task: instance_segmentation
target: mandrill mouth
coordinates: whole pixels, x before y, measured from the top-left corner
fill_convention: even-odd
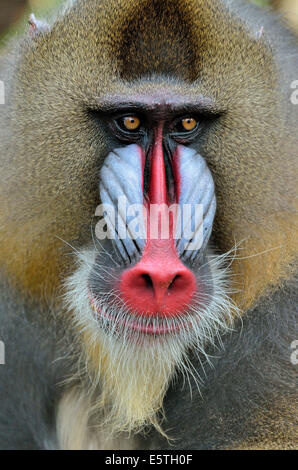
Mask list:
[[[176,321],[178,319],[161,316],[146,316],[134,315],[130,313],[123,314],[114,314],[105,308],[102,308],[98,299],[92,295],[89,290],[89,301],[92,309],[95,314],[96,318],[105,328],[116,333],[123,333],[124,330],[147,335],[160,335],[177,334],[183,329],[185,329],[185,325]]]

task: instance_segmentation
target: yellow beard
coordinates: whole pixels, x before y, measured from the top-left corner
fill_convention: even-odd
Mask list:
[[[103,426],[111,433],[124,432],[138,432],[148,425],[152,424],[161,431],[158,421],[157,414],[162,408],[163,399],[175,369],[183,360],[183,353],[180,348],[170,346],[167,341],[163,346],[162,341],[152,338],[152,348],[149,343],[145,346],[130,344],[111,338],[107,338],[97,343],[90,341],[90,337],[85,339],[87,354],[93,370],[96,374],[96,383],[100,385],[101,393],[94,406],[98,410],[103,410]]]
[[[89,379],[84,389],[80,389],[78,393],[85,396],[90,403],[84,405],[87,415],[86,421],[88,426],[102,430],[101,435],[110,438],[118,433],[137,433],[149,425],[153,425],[164,434],[160,427],[158,414],[162,411],[163,399],[170,382],[176,371],[189,375],[187,349],[191,348],[204,354],[205,343],[212,343],[215,336],[232,324],[232,317],[238,311],[228,299],[226,286],[227,272],[223,266],[225,258],[223,256],[212,258],[212,282],[214,286],[214,294],[210,302],[194,311],[187,319],[188,324],[179,323],[181,330],[178,335],[143,335],[124,328],[119,332],[115,326],[106,324],[108,334],[100,325],[89,301],[88,281],[91,268],[94,264],[95,253],[81,253],[79,269],[66,281],[66,302],[71,313],[73,326],[78,335],[79,344],[83,345],[81,360],[78,365],[80,376]],[[118,313],[115,309],[116,319]],[[196,370],[194,376],[196,381]]]

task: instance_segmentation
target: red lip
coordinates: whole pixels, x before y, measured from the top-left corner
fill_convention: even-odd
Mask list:
[[[145,321],[149,319],[144,318],[144,324],[133,320],[134,319],[128,317],[127,320],[124,318],[117,320],[117,326],[124,327],[128,328],[139,333],[151,335],[164,335],[168,334],[179,333],[182,328],[183,327],[175,322],[172,326],[165,326],[161,324],[151,325],[145,324]],[[97,315],[97,317],[103,317],[111,322],[115,322],[115,318],[106,312],[104,314],[97,304],[96,300],[90,292],[89,294],[89,301],[92,309]]]

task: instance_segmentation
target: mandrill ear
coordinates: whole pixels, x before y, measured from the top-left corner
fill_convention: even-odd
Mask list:
[[[29,22],[28,20],[29,26],[29,35],[33,38],[39,35],[40,34],[47,32],[49,30],[49,26],[46,22],[39,20],[38,21],[33,13],[32,13],[29,18]]]

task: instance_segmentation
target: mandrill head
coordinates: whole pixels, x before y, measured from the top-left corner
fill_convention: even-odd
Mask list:
[[[169,84],[163,92],[146,94],[135,98],[121,96],[111,101],[105,98],[100,105],[102,109],[97,117],[116,140],[117,144],[105,157],[99,173],[99,189],[101,205],[95,210],[100,219],[96,225],[93,248],[81,252],[79,269],[67,280],[67,298],[78,328],[85,337],[87,356],[93,363],[101,389],[100,408],[110,409],[106,420],[116,430],[137,430],[149,423],[157,424],[156,417],[170,380],[178,368],[188,373],[189,366],[187,356],[188,348],[203,352],[206,341],[211,341],[221,328],[226,328],[231,320],[233,307],[227,296],[225,269],[221,267],[222,259],[214,257],[208,248],[216,207],[215,189],[212,175],[204,159],[192,145],[200,138],[204,125],[200,117],[207,104],[204,99],[188,103],[169,91]]]

